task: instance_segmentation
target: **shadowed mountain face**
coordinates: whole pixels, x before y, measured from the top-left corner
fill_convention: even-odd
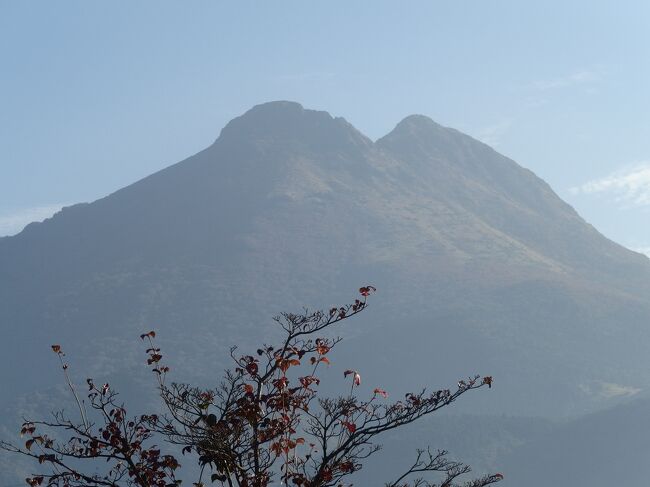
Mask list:
[[[588,485],[592,487],[607,487],[613,485],[645,485],[650,474],[650,442],[647,437],[650,426],[650,401],[646,398],[588,415],[536,436],[529,442],[505,457],[501,468],[509,472],[507,486],[525,485],[532,487],[548,486],[550,482],[560,487],[569,487],[577,485]]]
[[[364,371],[366,382],[399,392],[425,384],[447,386],[472,373],[490,373],[496,377],[496,389],[465,402],[469,411],[555,416],[593,410],[650,386],[650,359],[642,343],[650,338],[650,260],[604,238],[535,175],[480,142],[419,115],[407,117],[392,132],[374,143],[344,120],[288,102],[273,102],[256,107],[228,124],[214,144],[198,154],[93,203],[70,206],[42,224],[32,224],[16,237],[0,239],[0,328],[5,346],[0,371],[6,407],[10,397],[58,382],[48,350],[50,343],[62,343],[82,376],[120,376],[125,388],[147,379],[137,335],[154,327],[179,379],[215,382],[231,344],[239,344],[244,352],[275,335],[270,318],[282,310],[300,310],[302,306],[325,307],[354,298],[358,286],[370,283],[379,289],[369,309],[339,332],[345,338],[333,367],[353,367]]]

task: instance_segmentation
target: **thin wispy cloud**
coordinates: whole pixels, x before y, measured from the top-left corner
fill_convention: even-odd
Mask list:
[[[639,253],[645,254],[646,256],[650,257],[650,246],[643,246],[639,247],[630,247],[630,249]]]
[[[511,128],[516,118],[524,118],[531,112],[542,106],[549,104],[553,96],[553,91],[573,87],[580,87],[585,93],[594,94],[598,92],[598,83],[602,78],[601,70],[579,69],[562,76],[549,79],[541,79],[533,82],[523,87],[527,95],[520,106],[519,113],[516,117],[512,116],[504,117],[493,124],[481,128],[476,136],[480,141],[497,148],[502,138]]]
[[[579,85],[590,85],[600,80],[601,76],[598,72],[590,70],[578,70],[567,75],[551,79],[543,80],[538,80],[533,83],[533,87],[541,91],[545,91],[569,87]]]
[[[495,123],[484,127],[478,132],[477,139],[492,147],[498,147],[499,144],[502,138],[508,131],[512,125],[514,120],[513,118],[505,118]]]
[[[650,258],[650,246],[646,240],[642,240],[632,239],[622,242],[618,242],[623,244],[627,248],[638,253],[644,254]]]
[[[614,172],[607,176],[589,181],[579,186],[569,189],[574,194],[601,195],[612,198],[616,201],[625,206],[639,207],[644,206],[650,206],[650,162],[640,162],[618,171]]]
[[[23,230],[25,226],[32,222],[39,222],[50,217],[60,210],[65,205],[61,204],[47,205],[34,207],[0,211],[0,236],[14,235]]]

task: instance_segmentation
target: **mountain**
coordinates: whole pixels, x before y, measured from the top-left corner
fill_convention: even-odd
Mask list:
[[[127,391],[146,379],[138,335],[154,327],[179,379],[214,382],[232,344],[245,350],[275,336],[271,317],[284,310],[329,306],[354,297],[358,286],[370,283],[379,289],[366,312],[339,332],[344,338],[337,363],[363,370],[367,380],[398,392],[424,384],[448,385],[472,373],[494,374],[497,387],[459,406],[469,412],[559,417],[598,410],[650,386],[650,360],[644,345],[650,337],[650,260],[605,238],[556,195],[544,181],[481,142],[420,115],[409,116],[375,143],[344,120],[285,101],[259,105],[227,124],[213,144],[197,154],[99,200],[67,207],[45,222],[30,224],[18,235],[0,240],[0,325],[4,348],[0,370],[4,407],[28,391],[43,390],[59,380],[48,352],[50,343],[62,343],[81,375],[115,376]]]
[[[650,443],[647,438],[650,427],[650,402],[647,397],[603,411],[593,413],[538,434],[532,440],[504,456],[502,467],[508,474],[505,486],[525,485],[532,487],[546,486],[550,483],[559,487],[568,487],[578,485],[588,485],[592,487],[605,487],[613,485],[644,485],[650,473]]]

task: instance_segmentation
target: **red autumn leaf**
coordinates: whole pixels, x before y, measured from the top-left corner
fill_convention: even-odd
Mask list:
[[[278,456],[282,453],[282,444],[281,446],[280,442],[275,442],[271,445],[270,449]]]
[[[380,395],[385,398],[386,398],[388,397],[388,393],[384,390],[379,388],[375,388],[374,390],[374,394],[379,395]]]
[[[330,469],[326,468],[327,469],[323,469],[321,475],[323,480],[327,482],[331,481],[333,477],[333,475]]]
[[[158,363],[162,358],[162,355],[156,353],[152,353],[147,361],[148,365],[150,365],[154,363]]]
[[[365,297],[369,296],[371,293],[376,291],[376,289],[374,286],[368,285],[369,286],[361,287],[359,290],[360,294]]]
[[[252,394],[254,390],[252,385],[248,384],[245,384],[244,387],[245,392],[251,394]]]
[[[342,421],[342,424],[347,428],[350,433],[354,433],[356,430],[357,429],[356,424],[346,421]]]
[[[52,350],[56,353],[58,353],[62,350],[61,349],[60,345],[56,345],[56,344],[51,346]]]
[[[288,383],[288,379],[286,377],[282,377],[273,381],[273,384],[277,389],[282,390],[286,387]]]
[[[482,381],[482,383],[488,385],[489,388],[491,388],[493,382],[493,378],[490,376],[485,376]]]
[[[323,355],[327,354],[330,350],[330,346],[328,346],[326,342],[320,339],[316,339],[316,351],[319,355]]]
[[[353,375],[353,383],[355,386],[359,386],[361,382],[361,377],[359,373],[358,372],[354,370],[349,369],[344,372],[344,377],[346,377],[351,374]]]
[[[247,372],[251,375],[256,375],[258,371],[258,365],[254,362],[250,362],[246,367]]]

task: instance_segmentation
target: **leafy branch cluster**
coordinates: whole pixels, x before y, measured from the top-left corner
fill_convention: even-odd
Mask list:
[[[297,487],[317,487],[344,486],[348,476],[361,469],[364,460],[381,449],[376,437],[387,431],[407,425],[450,404],[469,391],[492,385],[492,378],[475,376],[459,381],[456,388],[408,393],[401,400],[389,401],[387,392],[377,387],[364,398],[357,397],[361,386],[361,374],[355,370],[344,370],[343,375],[350,383],[349,393],[333,398],[319,397],[319,370],[330,365],[330,353],[341,339],[322,336],[330,327],[363,311],[374,286],[360,288],[361,297],[350,304],[325,311],[282,314],[274,319],[284,332],[284,340],[277,346],[264,345],[251,355],[238,355],[236,347],[230,350],[234,368],[226,371],[222,381],[214,390],[166,381],[170,368],[163,364],[161,349],[155,345],[155,331],[140,336],[148,342],[147,362],[156,375],[165,413],[128,418],[125,408],[108,384],[97,386],[88,378],[88,398],[93,422],[70,379],[60,346],[52,346],[61,361],[67,382],[77,402],[81,420],[73,421],[60,412],[50,421],[26,421],[20,433],[28,438],[24,447],[2,442],[0,448],[33,458],[51,470],[26,479],[31,487],[44,485],[65,487],[102,486],[176,487],[182,484],[177,475],[180,464],[172,454],[162,454],[155,441],[179,446],[183,455],[192,455],[200,468],[199,478],[191,485],[202,487],[208,482],[227,487],[266,487],[279,482]],[[387,487],[453,487],[458,477],[469,472],[469,466],[447,459],[445,450],[434,452],[420,449],[412,466]],[[498,481],[503,477],[495,473],[463,484],[469,487],[481,487]],[[63,431],[68,439],[58,442],[42,431]],[[430,483],[423,474],[440,473],[443,478],[440,484]]]
[[[40,464],[50,465],[50,472],[38,474],[26,479],[27,484],[32,487],[43,485],[69,487],[96,486],[108,486],[112,487],[124,485],[160,487],[179,485],[175,473],[179,466],[178,461],[171,455],[162,454],[160,449],[150,442],[155,432],[148,426],[157,420],[155,415],[143,415],[133,418],[128,418],[126,408],[117,402],[117,393],[107,384],[97,386],[91,379],[87,379],[89,407],[96,418],[96,422],[90,422],[86,403],[79,400],[76,390],[66,373],[66,378],[79,407],[81,420],[75,421],[66,416],[63,411],[54,412],[51,421],[28,420],[23,423],[20,434],[27,438],[23,447],[0,441],[0,448],[33,458]],[[68,366],[63,361],[64,354],[59,345],[53,345],[53,349],[62,361],[63,369],[67,372]],[[44,431],[64,431],[66,440],[58,440]],[[89,460],[95,461],[93,474],[82,461]]]

